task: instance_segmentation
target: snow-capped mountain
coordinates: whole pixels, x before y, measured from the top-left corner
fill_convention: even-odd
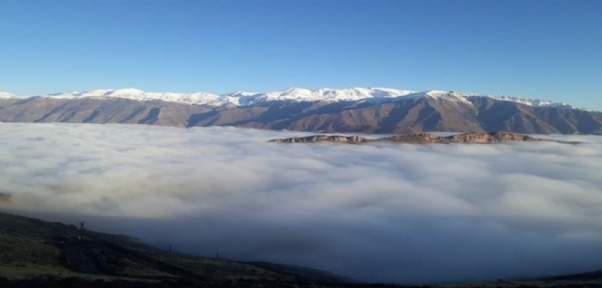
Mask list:
[[[0,91],[0,99],[6,99],[16,97],[15,95],[7,92],[4,92]]]
[[[426,97],[431,98],[443,98],[454,101],[468,102],[467,97],[487,97],[498,100],[515,102],[535,107],[573,107],[565,103],[559,103],[552,101],[540,99],[532,99],[508,96],[483,95],[450,91],[431,90],[421,92],[389,88],[359,87],[345,89],[336,89],[324,88],[314,89],[292,88],[264,93],[239,91],[227,94],[219,95],[203,92],[192,93],[154,92],[147,92],[132,88],[122,89],[103,89],[80,92],[67,92],[43,95],[39,97],[60,99],[95,98],[105,99],[112,98],[120,98],[144,101],[157,100],[190,104],[216,106],[232,105],[237,106],[245,106],[274,101],[293,101],[297,102],[318,101],[363,101],[378,102]],[[0,98],[9,98],[15,96],[9,93],[0,92]]]
[[[258,98],[264,101],[295,100],[296,101],[355,101],[373,98],[393,98],[408,95],[415,92],[408,90],[402,90],[386,88],[364,88],[354,87],[356,88],[344,89],[337,89],[321,88],[312,90],[299,88],[290,88],[285,90],[269,92],[258,96]]]
[[[434,90],[419,92],[385,88],[313,89],[290,88],[285,90],[262,93],[240,91],[222,95],[206,93],[150,93],[135,89],[113,89],[61,93],[28,98],[26,102],[12,99],[0,99],[0,122],[26,122],[109,123],[144,124],[185,127],[231,126],[260,129],[335,132],[350,132],[396,134],[428,132],[478,132],[501,131],[532,134],[589,134],[602,135],[602,112],[588,111],[581,109],[563,109],[561,114],[553,108],[558,106],[571,107],[562,103],[505,96],[493,96]],[[326,107],[322,101],[332,101],[338,104]],[[124,104],[123,98],[134,99]],[[7,92],[4,97],[12,97]]]
[[[217,95],[202,92],[194,93],[177,93],[167,92],[163,93],[147,92],[132,88],[128,88],[126,89],[101,89],[82,92],[75,92],[73,91],[53,94],[41,95],[39,97],[45,97],[59,99],[94,98],[119,98],[136,100],[141,101],[158,100],[191,104],[204,104],[216,106],[227,104],[227,97],[221,97]]]
[[[508,101],[515,102],[535,107],[565,107],[576,108],[566,103],[564,103],[554,102],[549,100],[541,99],[532,99],[516,97],[508,96],[493,96],[489,95],[486,97],[489,97],[498,100]]]
[[[248,92],[240,91],[232,93],[220,95],[202,92],[196,93],[174,93],[170,92],[160,93],[146,92],[132,88],[126,89],[105,89],[82,92],[70,92],[42,95],[39,96],[43,97],[69,99],[92,97],[103,98],[123,98],[143,101],[154,100],[158,100],[191,104],[218,106],[229,105],[243,106],[272,101],[295,101],[299,102],[310,101],[357,101],[366,99],[393,98],[408,95],[415,91],[380,88],[366,88],[334,89],[322,88],[313,90],[298,88],[291,88],[283,90],[264,93]]]

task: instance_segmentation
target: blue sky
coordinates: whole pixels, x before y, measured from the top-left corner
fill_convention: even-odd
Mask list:
[[[25,95],[74,90],[135,87],[147,91],[157,91],[226,93],[238,90],[267,91],[293,87],[316,88],[320,87],[341,88],[360,86],[387,87],[420,90],[434,89],[551,99],[602,110],[602,1],[568,0],[489,1],[483,0],[415,0],[411,1],[391,0],[219,0],[161,0],[82,0],[41,1],[20,0],[16,1],[0,1],[0,90]]]

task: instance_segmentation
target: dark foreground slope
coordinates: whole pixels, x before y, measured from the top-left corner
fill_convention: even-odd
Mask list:
[[[413,287],[408,286],[356,283],[333,274],[313,269],[262,262],[250,263],[196,257],[174,253],[169,253],[146,245],[128,236],[107,234],[90,231],[83,231],[75,226],[48,222],[4,213],[0,213],[0,288],[44,287],[49,288],[78,287],[109,288],[144,288],[233,287],[260,287],[264,288],[277,287],[359,287]],[[447,287],[451,288],[468,287],[508,288],[547,287],[579,287],[602,288],[602,273],[595,272],[537,280],[453,285],[435,285],[431,287]]]
[[[602,113],[562,107],[534,107],[514,102],[497,100],[485,97],[472,97],[465,101],[457,101],[456,97],[449,95],[436,98],[397,99],[382,103],[374,103],[367,101],[329,102],[325,101],[305,102],[276,101],[247,106],[216,107],[159,101],[142,101],[123,99],[54,99],[39,97],[34,97],[23,99],[0,99],[0,122],[25,122],[112,123],[143,124],[186,127],[230,126],[277,130],[377,133],[418,133],[431,131],[454,132],[478,132],[505,131],[528,134],[593,134],[602,135]]]
[[[105,280],[168,281],[187,279],[191,281],[220,283],[224,281],[246,281],[264,283],[330,282],[341,282],[342,278],[329,273],[292,266],[281,266],[277,264],[263,265],[255,265],[239,262],[197,257],[163,251],[144,244],[130,237],[123,235],[115,235],[82,230],[72,225],[48,222],[4,213],[0,213],[0,276],[12,279],[56,279],[73,277],[93,281],[100,279]]]

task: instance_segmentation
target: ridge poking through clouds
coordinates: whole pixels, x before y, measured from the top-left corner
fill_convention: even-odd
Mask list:
[[[42,124],[0,123],[0,193],[11,195],[10,202],[0,201],[0,209],[28,214],[43,213],[46,219],[68,220],[76,223],[84,219],[91,229],[132,235],[158,245],[171,245],[178,251],[210,256],[217,252],[229,259],[279,262],[319,268],[360,280],[405,283],[491,280],[564,274],[600,269],[602,263],[602,136],[537,136],[556,140],[585,142],[577,146],[549,142],[488,145],[396,145],[382,144],[350,145],[278,145],[266,141],[285,136],[306,136],[310,134],[216,127],[186,129],[140,125]]]

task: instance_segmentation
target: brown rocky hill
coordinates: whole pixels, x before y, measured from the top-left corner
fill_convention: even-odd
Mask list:
[[[454,143],[469,144],[493,144],[507,142],[554,142],[566,144],[578,144],[578,142],[572,142],[558,141],[536,138],[530,136],[504,132],[493,132],[487,133],[474,132],[448,136],[438,136],[426,133],[399,135],[374,139],[371,139],[358,136],[328,135],[315,135],[303,137],[296,137],[276,139],[271,140],[268,142],[283,143],[341,143],[352,144],[375,143],[417,144],[450,144]]]
[[[469,97],[467,101],[456,101],[451,97],[405,99],[382,103],[373,103],[369,101],[331,102],[324,101],[306,102],[275,101],[249,106],[234,106],[216,107],[159,101],[142,101],[123,99],[96,99],[92,98],[70,99],[56,99],[40,97],[34,97],[22,99],[0,99],[0,122],[56,122],[79,123],[114,123],[147,124],[182,127],[231,126],[278,130],[379,133],[417,133],[429,131],[456,132],[474,132],[505,131],[528,134],[591,134],[602,135],[602,112],[595,112],[564,107],[533,107],[514,102],[497,100],[485,97]]]

